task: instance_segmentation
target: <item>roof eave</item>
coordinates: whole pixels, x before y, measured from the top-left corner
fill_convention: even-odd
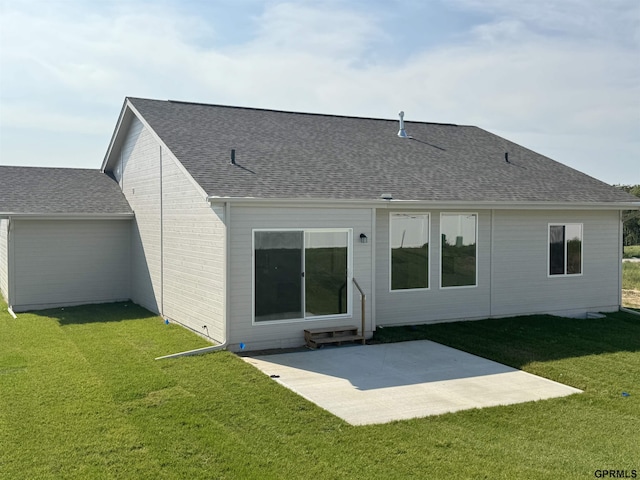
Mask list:
[[[633,210],[640,209],[640,202],[584,202],[504,201],[475,201],[471,200],[453,201],[434,200],[364,199],[302,198],[270,198],[248,197],[223,197],[210,195],[206,198],[210,204],[229,203],[240,205],[302,206],[329,205],[333,207],[343,206],[348,207],[360,206],[368,208],[462,208],[516,210],[564,210],[568,209],[583,210]]]
[[[34,213],[14,212],[0,212],[0,218],[24,219],[37,220],[122,220],[131,219],[135,216],[133,212],[127,213],[58,213],[60,212],[52,213],[38,212]]]

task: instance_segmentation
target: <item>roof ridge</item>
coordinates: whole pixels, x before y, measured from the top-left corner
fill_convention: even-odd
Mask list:
[[[332,118],[342,118],[360,120],[368,120],[392,122],[397,122],[397,119],[348,115],[331,114],[312,112],[307,112],[266,108],[250,107],[209,103],[184,101],[171,99],[165,100],[150,99],[137,97],[126,97],[132,100],[144,100],[158,102],[163,102],[187,105],[210,107],[216,107],[243,110],[250,110],[264,112],[269,112],[290,114],[316,116]],[[436,125],[457,127],[466,126],[452,123],[440,122],[431,122],[416,120],[408,120],[405,122],[415,124]]]

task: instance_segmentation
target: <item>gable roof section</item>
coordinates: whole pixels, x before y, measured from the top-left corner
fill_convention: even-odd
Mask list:
[[[214,197],[235,198],[379,200],[382,193],[390,193],[395,200],[450,202],[498,202],[601,203],[634,202],[634,197],[591,177],[477,127],[405,121],[405,129],[412,139],[401,139],[397,135],[399,121],[290,112],[134,98],[127,98],[118,124],[126,125],[127,114],[135,113],[149,126],[208,195]],[[118,140],[117,130],[102,168],[107,171],[114,166],[113,146]],[[230,151],[236,149],[236,165],[230,164]],[[510,162],[504,161],[506,151]]]
[[[99,170],[89,169],[55,168],[0,166],[0,215],[78,215],[95,216],[118,215],[131,216],[132,211],[117,183]]]

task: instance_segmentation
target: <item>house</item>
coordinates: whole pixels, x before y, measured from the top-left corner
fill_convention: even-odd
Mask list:
[[[2,292],[13,310],[127,298],[234,350],[301,346],[305,329],[360,324],[364,294],[366,336],[378,327],[541,313],[582,316],[590,312],[618,310],[621,303],[622,210],[640,208],[637,199],[606,184],[477,127],[312,114],[134,98],[126,99],[100,171],[0,167],[1,194],[0,202],[0,281]],[[81,281],[94,295],[74,296],[80,278],[94,280]],[[78,258],[58,253],[69,243]],[[31,178],[39,177],[42,184],[25,189]],[[101,257],[81,256],[90,251]]]

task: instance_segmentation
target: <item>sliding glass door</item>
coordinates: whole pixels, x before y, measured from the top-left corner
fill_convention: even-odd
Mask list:
[[[316,230],[254,231],[254,322],[300,319],[315,317],[343,315],[348,314],[351,287],[349,273],[351,232],[347,230]]]

